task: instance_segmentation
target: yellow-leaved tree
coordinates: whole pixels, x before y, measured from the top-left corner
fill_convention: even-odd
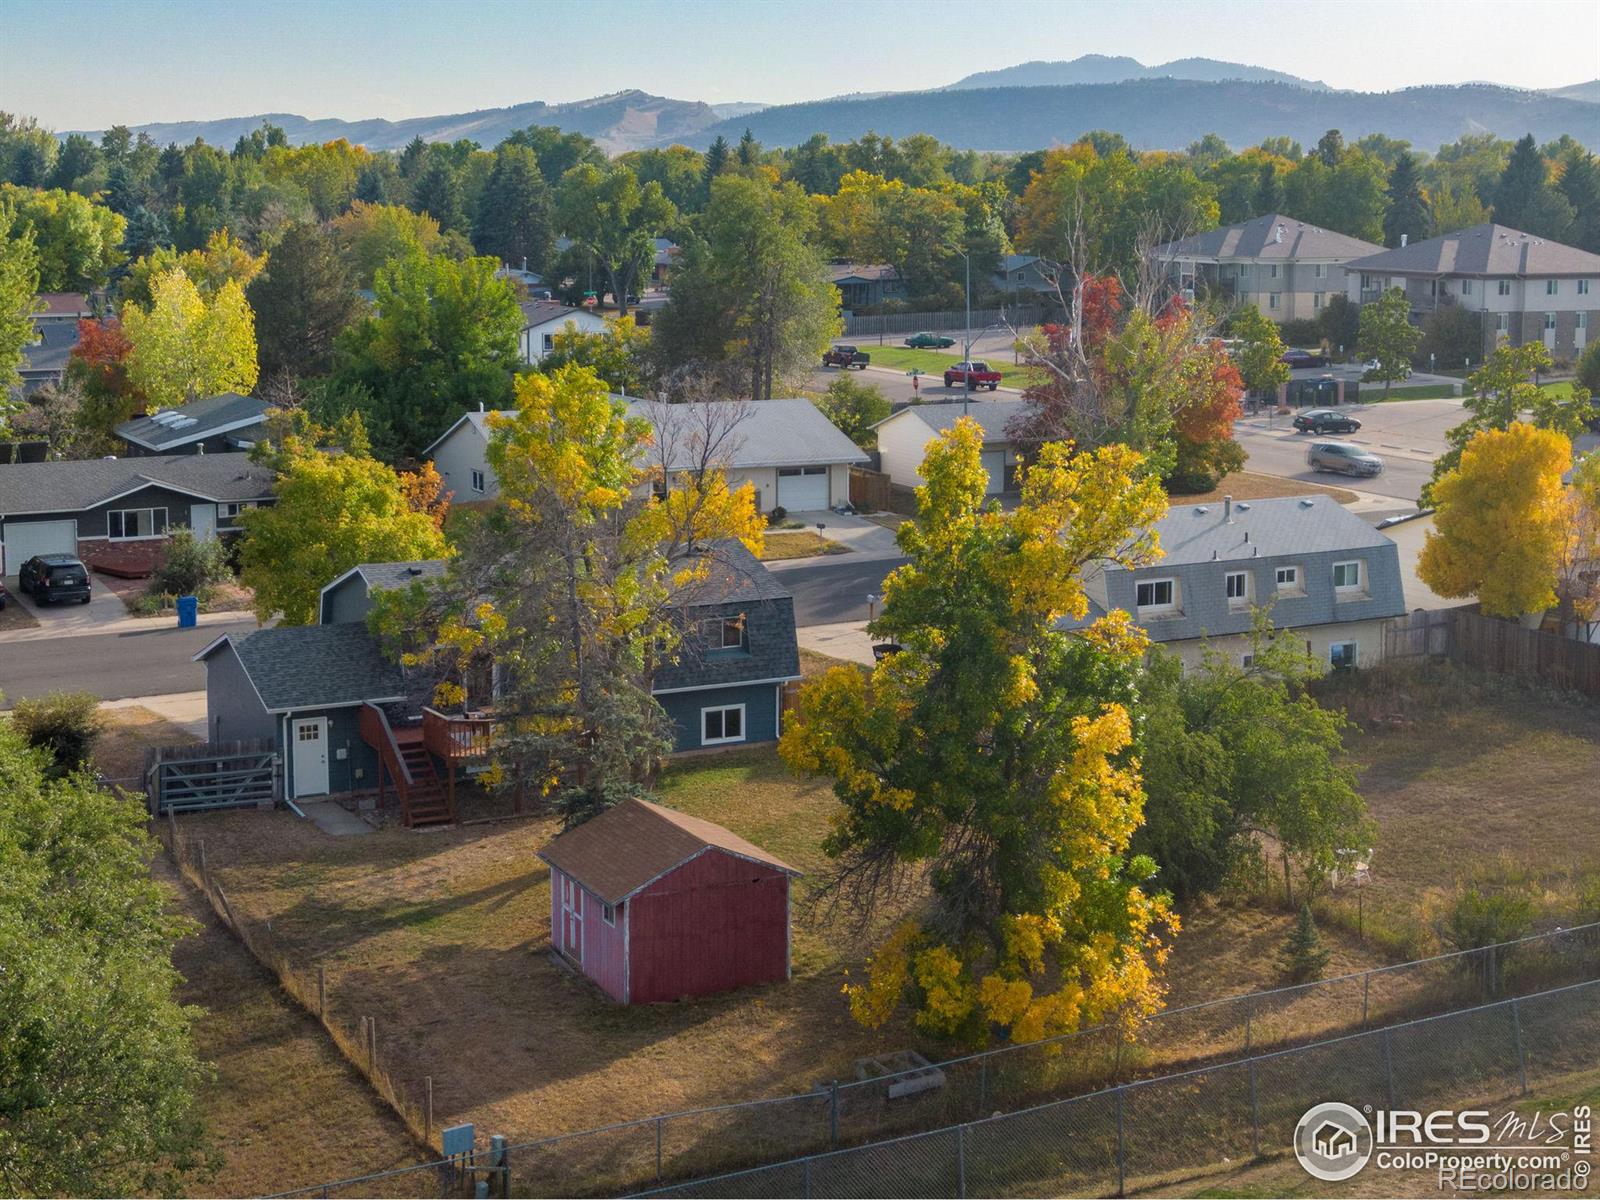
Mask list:
[[[240,285],[229,278],[211,295],[204,295],[181,266],[176,266],[152,279],[149,307],[127,302],[122,309],[123,329],[132,346],[128,362],[129,377],[154,405],[171,406],[228,391],[247,393],[255,386],[258,374],[254,318]]]
[[[1448,597],[1476,597],[1485,615],[1513,618],[1543,612],[1557,601],[1556,582],[1567,535],[1568,515],[1561,477],[1571,464],[1571,443],[1565,435],[1518,421],[1503,430],[1480,431],[1463,447],[1458,465],[1433,482],[1434,528],[1428,534],[1418,566],[1419,578],[1438,594]]]
[[[1142,473],[1140,455],[1119,444],[1077,456],[1066,443],[1047,443],[1023,475],[1021,502],[1011,513],[986,500],[981,428],[965,418],[927,449],[917,518],[897,534],[910,562],[889,575],[874,633],[901,646],[868,676],[840,667],[809,684],[780,744],[783,758],[798,771],[830,777],[843,807],[825,846],[836,865],[821,894],[871,920],[925,880],[932,896],[872,954],[866,981],[845,988],[856,1019],[876,1027],[904,1004],[924,1031],[978,1044],[999,1030],[1017,1042],[1041,1039],[1106,1019],[1132,1023],[1159,1005],[1158,967],[1177,921],[1164,899],[1146,888],[1155,864],[1127,854],[1145,800],[1133,744],[1137,676],[1147,639],[1119,612],[1089,623],[1083,570],[1101,560],[1138,565],[1159,555],[1150,526],[1166,509],[1158,481]]]

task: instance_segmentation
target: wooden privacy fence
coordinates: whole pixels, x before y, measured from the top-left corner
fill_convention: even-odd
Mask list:
[[[1534,679],[1600,699],[1600,646],[1555,634],[1529,629],[1509,620],[1487,617],[1467,606],[1448,610],[1417,611],[1391,621],[1385,628],[1385,652],[1386,658],[1439,657],[1499,673]]]
[[[881,472],[859,467],[851,467],[849,478],[849,502],[857,509],[864,512],[879,512],[889,510],[891,477]]]
[[[144,774],[145,787],[152,815],[159,816],[171,811],[180,812],[273,805],[281,796],[281,761],[274,743],[268,738],[181,746],[153,747],[147,751]]]

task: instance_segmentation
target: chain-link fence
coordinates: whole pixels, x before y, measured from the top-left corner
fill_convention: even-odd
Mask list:
[[[1593,1048],[1600,1037],[1600,982],[1588,982],[1187,1072],[1128,1083],[1086,1095],[923,1133],[639,1193],[648,1196],[709,1197],[964,1197],[968,1195],[1109,1195],[1181,1180],[1208,1169],[1290,1149],[1295,1124],[1309,1107],[1330,1100],[1378,1108],[1430,1109],[1508,1097],[1593,1064]]]
[[[510,1146],[509,1187],[528,1195],[612,1195],[670,1179],[700,1176],[974,1122],[1070,1096],[1109,1095],[1107,1084],[1152,1087],[1137,1080],[1212,1077],[1229,1068],[1208,1066],[1295,1047],[1362,1030],[1600,978],[1600,922],[1491,946],[1299,985],[1166,1010],[1141,1024],[1130,1039],[1108,1026],[858,1080],[842,1081],[802,1094],[667,1114]],[[349,1180],[300,1190],[297,1194],[362,1195],[363,1180]],[[1087,1122],[1092,1105],[1072,1110]]]

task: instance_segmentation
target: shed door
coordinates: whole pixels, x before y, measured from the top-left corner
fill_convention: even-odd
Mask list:
[[[824,465],[799,468],[780,468],[778,472],[777,503],[788,510],[798,512],[827,510],[829,505],[828,467]]]
[[[986,495],[996,495],[1005,491],[1005,451],[990,451],[986,450],[981,452],[981,462],[987,473]]]
[[[562,880],[562,951],[581,964],[583,960],[583,890],[577,887],[571,877],[563,875]]]
[[[295,797],[325,795],[329,792],[328,733],[328,722],[325,717],[291,720],[294,792]]]
[[[55,553],[73,555],[77,554],[77,525],[75,520],[66,520],[31,522],[9,522],[3,530],[4,573],[15,575],[27,560],[37,555]]]

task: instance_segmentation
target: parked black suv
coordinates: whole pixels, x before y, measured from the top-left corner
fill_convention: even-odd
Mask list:
[[[88,570],[78,558],[63,554],[47,554],[33,557],[25,562],[20,569],[18,579],[19,590],[32,595],[36,603],[42,606],[50,602],[74,600],[86,604],[90,602],[91,588]]]

